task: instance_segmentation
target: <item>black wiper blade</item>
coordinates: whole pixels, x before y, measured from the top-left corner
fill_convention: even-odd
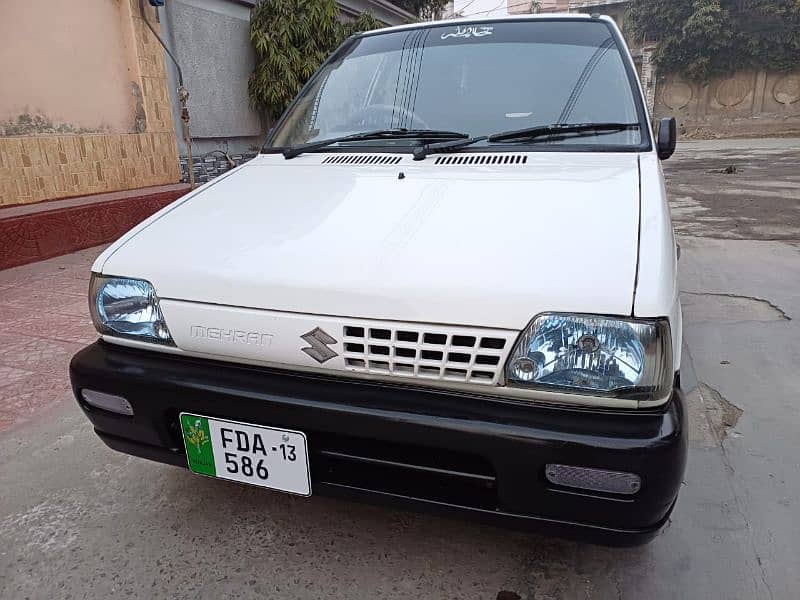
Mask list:
[[[535,138],[566,133],[599,132],[615,132],[639,127],[639,123],[581,123],[577,124],[555,124],[505,132],[489,135],[422,145],[414,149],[413,154],[414,160],[423,160],[428,154],[453,151],[485,140],[491,142],[531,139]]]
[[[428,139],[445,138],[449,139],[458,138],[469,138],[468,134],[460,132],[444,130],[424,129],[412,129],[408,130],[404,129],[399,132],[403,135],[393,135],[390,137],[398,137],[419,138]]]
[[[388,129],[378,130],[325,139],[289,147],[282,152],[286,159],[291,159],[305,152],[325,147],[336,143],[353,140],[368,139],[390,134],[400,130]]]
[[[427,139],[444,138],[448,139],[457,138],[465,138],[469,136],[465,133],[442,130],[394,128],[365,132],[310,142],[285,149],[282,153],[287,160],[303,153],[341,142],[376,139],[411,138],[420,138]]]
[[[640,128],[640,123],[623,123],[607,122],[605,123],[592,123],[554,124],[532,127],[524,129],[503,132],[491,135],[487,138],[489,142],[497,142],[523,140],[529,140],[541,137],[572,133],[581,133],[614,132]]]
[[[464,136],[467,138],[452,141],[448,141],[431,144],[426,144],[416,147],[413,151],[413,160],[424,160],[428,154],[453,151],[488,139],[487,136],[469,137]]]

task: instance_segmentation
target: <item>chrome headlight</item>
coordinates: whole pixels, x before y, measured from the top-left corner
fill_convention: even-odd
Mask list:
[[[91,316],[95,327],[101,334],[123,337],[161,344],[175,345],[163,317],[153,285],[145,280],[115,277],[109,277],[93,274],[90,285],[89,299]]]
[[[522,334],[508,360],[506,367],[507,382],[511,385],[556,391],[653,401],[666,399],[672,391],[672,348],[669,324],[665,319],[651,320],[637,320],[585,315],[552,314],[538,315]]]

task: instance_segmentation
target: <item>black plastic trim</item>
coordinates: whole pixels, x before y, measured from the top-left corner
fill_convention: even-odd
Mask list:
[[[670,402],[658,410],[613,412],[590,409],[547,408],[506,402],[481,395],[288,372],[150,352],[98,342],[77,353],[70,365],[71,382],[79,403],[103,441],[112,448],[144,458],[186,467],[176,414],[183,411],[301,431],[308,434],[313,494],[346,495],[357,499],[460,515],[518,529],[532,529],[616,545],[636,545],[655,536],[670,514],[681,485],[686,457],[686,419],[681,391],[676,389]],[[622,501],[616,495],[562,489],[547,482],[543,466],[550,462],[637,473],[642,479],[642,490]],[[134,417],[124,417],[88,406],[79,398],[84,387],[124,396],[133,405]],[[370,450],[384,447],[392,450],[370,456]]]

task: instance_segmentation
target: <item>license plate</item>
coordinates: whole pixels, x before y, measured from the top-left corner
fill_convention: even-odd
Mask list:
[[[235,481],[304,496],[311,495],[306,436],[301,432],[293,431],[212,418],[181,412],[180,419],[189,467],[192,472],[202,475]]]

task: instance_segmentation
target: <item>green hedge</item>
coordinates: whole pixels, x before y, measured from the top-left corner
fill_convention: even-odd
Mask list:
[[[626,17],[626,29],[640,39],[659,42],[654,58],[658,67],[667,72],[678,72],[691,79],[706,80],[712,76],[728,74],[747,68],[775,70],[788,70],[800,68],[800,0],[631,0]]]
[[[383,25],[368,13],[362,14],[357,21],[345,23],[340,20],[339,8],[335,0],[260,0],[251,11],[250,36],[256,55],[256,66],[249,79],[248,92],[252,105],[264,113],[268,120],[273,121],[278,118],[304,84],[333,50],[337,48],[348,36],[356,32],[378,28]]]

